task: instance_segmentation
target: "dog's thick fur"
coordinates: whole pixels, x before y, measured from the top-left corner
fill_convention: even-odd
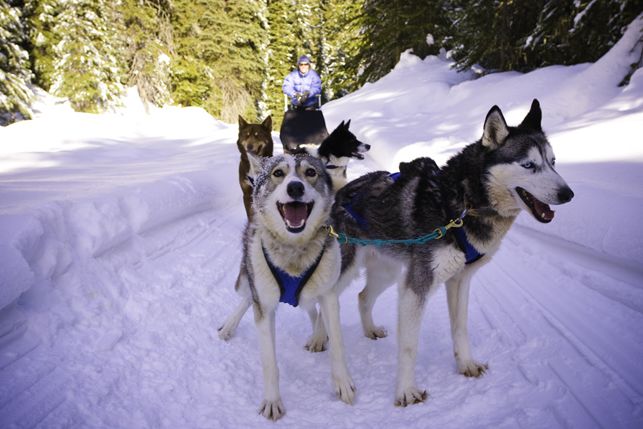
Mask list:
[[[270,115],[260,124],[253,124],[249,123],[241,116],[239,116],[239,130],[238,134],[237,147],[240,153],[239,174],[239,182],[243,195],[243,199],[244,205],[248,219],[252,218],[252,207],[251,202],[252,188],[252,184],[249,176],[250,164],[248,157],[248,153],[256,156],[265,157],[271,157],[273,154],[273,142],[271,133],[272,129],[272,119]]]
[[[446,283],[454,352],[458,371],[467,376],[480,376],[488,367],[472,358],[467,330],[467,317],[470,280],[476,271],[490,260],[521,210],[527,210],[539,222],[550,222],[554,215],[547,204],[561,204],[572,200],[573,192],[554,169],[554,156],[549,143],[541,128],[541,111],[538,101],[534,100],[530,111],[518,127],[508,127],[498,106],[494,106],[486,116],[482,139],[467,146],[441,169],[428,157],[400,165],[401,177],[395,182],[386,171],[370,173],[348,184],[337,193],[333,214],[336,229],[351,237],[366,239],[410,239],[429,234],[468,209],[463,228],[470,243],[485,256],[465,266],[465,254],[457,244],[451,230],[445,238],[420,245],[362,246],[342,245],[342,274],[338,287],[339,291],[349,283],[361,263],[367,267],[367,284],[359,296],[360,313],[365,335],[373,339],[386,336],[386,331],[373,323],[372,309],[379,294],[394,282],[399,282],[398,335],[398,365],[395,404],[401,406],[424,401],[427,396],[426,391],[416,386],[415,372],[420,326],[426,301],[440,283]]]
[[[249,159],[256,174],[253,195],[253,217],[246,227],[243,243],[243,256],[237,288],[248,305],[252,304],[259,338],[264,379],[264,398],[259,412],[267,418],[275,420],[281,417],[285,411],[280,397],[275,348],[275,312],[280,300],[281,288],[273,275],[269,263],[295,277],[299,277],[318,262],[312,274],[299,294],[299,305],[308,310],[312,320],[323,319],[324,327],[319,331],[327,332],[330,347],[332,380],[337,393],[344,402],[352,403],[356,391],[346,365],[340,327],[338,297],[335,287],[340,271],[341,257],[339,246],[336,240],[330,238],[325,228],[329,220],[333,199],[332,182],[320,160],[309,156],[295,156],[285,155],[259,160],[250,155]],[[316,303],[319,303],[323,317],[317,318]]]

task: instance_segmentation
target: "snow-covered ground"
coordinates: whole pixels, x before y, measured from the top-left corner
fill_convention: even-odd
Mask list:
[[[556,152],[558,169],[577,195],[570,204],[558,207],[554,222],[543,226],[524,213],[508,235],[497,257],[473,280],[470,329],[475,357],[490,364],[490,372],[480,379],[469,379],[455,373],[444,290],[430,301],[422,329],[416,376],[430,396],[426,403],[399,409],[393,406],[396,359],[396,289],[391,287],[379,300],[373,313],[392,334],[375,342],[361,335],[356,296],[364,280],[357,280],[341,298],[343,330],[349,366],[358,389],[356,403],[350,407],[333,397],[327,353],[311,354],[302,348],[311,330],[306,313],[283,304],[277,315],[278,358],[286,417],[273,424],[256,414],[263,390],[257,340],[251,313],[243,318],[236,336],[229,343],[218,340],[217,329],[238,301],[233,288],[240,258],[240,235],[245,218],[237,176],[236,125],[218,122],[199,109],[167,108],[146,113],[139,104],[116,114],[85,115],[46,100],[37,118],[0,129],[0,428],[402,428],[643,428],[643,227],[643,70],[639,69],[627,87],[617,87],[629,66],[640,58],[642,18],[608,54],[594,64],[549,67],[526,74],[500,73],[473,80],[473,75],[453,72],[447,59],[429,57],[423,61],[406,53],[389,76],[323,108],[330,129],[346,118],[359,138],[373,146],[366,160],[349,166],[352,177],[376,169],[396,170],[399,161],[430,155],[440,162],[481,136],[484,117],[493,104],[499,105],[511,125],[521,120],[534,97],[541,101],[544,127]]]

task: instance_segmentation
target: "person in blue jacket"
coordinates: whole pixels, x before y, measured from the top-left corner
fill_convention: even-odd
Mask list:
[[[292,108],[311,110],[317,108],[318,97],[321,93],[321,79],[317,73],[311,69],[311,65],[308,56],[302,55],[299,59],[297,65],[297,69],[289,73],[284,80],[282,88],[284,94],[290,98]]]

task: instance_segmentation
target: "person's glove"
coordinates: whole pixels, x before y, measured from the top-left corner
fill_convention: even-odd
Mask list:
[[[297,104],[295,105],[303,105],[307,99],[308,97],[306,92],[303,93],[297,93],[295,96],[297,100]]]
[[[291,98],[291,102],[293,106],[298,106],[300,104],[299,95],[301,94],[297,93]]]

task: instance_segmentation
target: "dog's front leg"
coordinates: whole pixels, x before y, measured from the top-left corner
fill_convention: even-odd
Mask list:
[[[218,330],[218,334],[221,339],[225,341],[229,340],[234,334],[242,318],[252,303],[252,299],[249,297],[243,297],[241,301],[233,313],[227,318],[225,322]]]
[[[338,296],[335,292],[331,292],[320,297],[321,312],[321,316],[328,332],[329,342],[329,349],[331,360],[331,373],[336,392],[342,401],[352,405],[355,394],[355,387],[347,367],[341,330]]]
[[[451,327],[451,331],[454,351],[458,372],[468,377],[479,377],[488,369],[488,365],[481,363],[475,361],[472,357],[468,332],[468,307],[471,278],[479,267],[471,266],[458,275],[453,277],[446,282],[447,290],[447,296]]]
[[[427,391],[416,388],[415,369],[419,338],[419,334],[425,303],[426,296],[420,296],[405,283],[399,289],[398,328],[398,368],[395,406],[404,406],[424,402],[427,397]]]
[[[279,383],[279,372],[276,359],[275,342],[275,311],[276,307],[270,308],[263,307],[262,312],[258,311],[255,307],[255,322],[257,327],[260,346],[260,350],[264,381],[264,398],[259,409],[259,413],[265,417],[272,420],[277,420],[285,414],[285,409],[280,398]]]

